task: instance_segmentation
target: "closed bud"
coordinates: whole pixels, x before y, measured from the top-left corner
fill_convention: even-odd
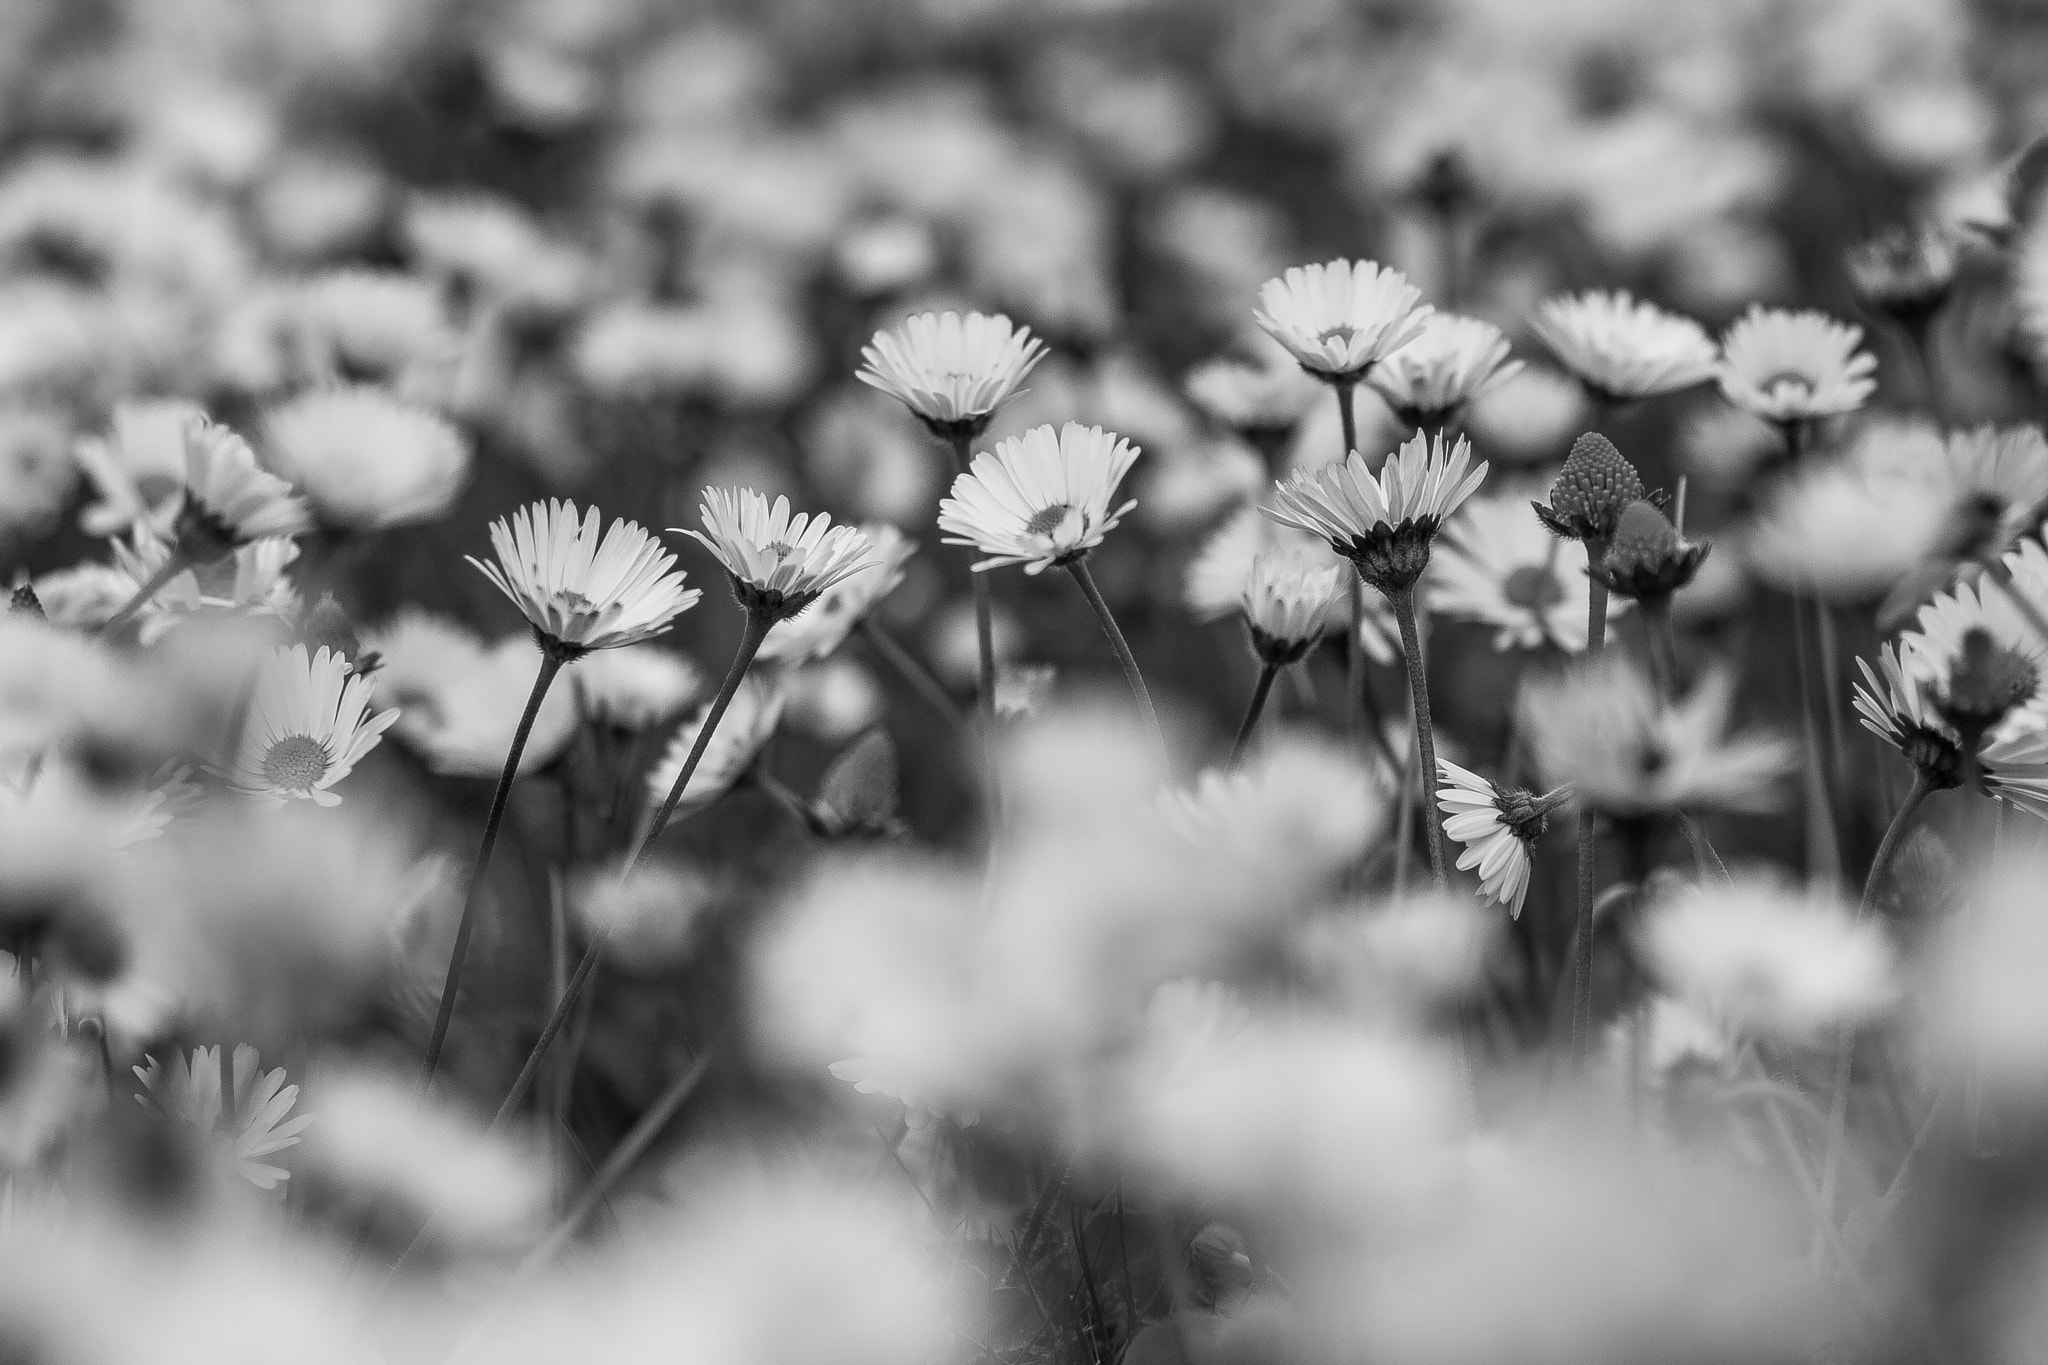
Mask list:
[[[897,833],[898,769],[895,747],[887,732],[876,728],[865,734],[836,759],[824,775],[811,809],[816,830],[825,837],[839,839],[881,838]]]
[[[1549,530],[1563,538],[1602,543],[1614,535],[1624,514],[1631,505],[1645,500],[1648,494],[1636,469],[1603,434],[1589,431],[1578,438],[1550,490],[1548,505],[1534,504],[1538,516]]]
[[[1660,602],[1692,581],[1711,546],[1685,540],[1657,507],[1648,501],[1638,501],[1624,511],[1605,555],[1590,571],[1615,595],[1637,601]]]

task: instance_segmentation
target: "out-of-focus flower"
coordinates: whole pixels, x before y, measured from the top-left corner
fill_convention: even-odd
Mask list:
[[[785,703],[784,691],[772,681],[750,675],[742,682],[713,734],[674,811],[678,818],[708,806],[727,793],[746,773],[779,726]],[[666,798],[696,742],[709,709],[708,703],[693,720],[681,727],[671,739],[665,752],[651,767],[646,778],[647,789],[657,803]]]
[[[1379,362],[1418,337],[1433,309],[1419,303],[1421,293],[1400,272],[1369,261],[1340,260],[1291,269],[1262,286],[1254,321],[1292,354],[1305,371],[1323,379],[1356,384]]]
[[[1649,911],[1640,938],[1651,971],[1674,992],[1736,1028],[1782,1042],[1812,1045],[1834,1030],[1869,1024],[1891,1006],[1896,995],[1894,950],[1881,927],[1873,920],[1860,920],[1832,892],[1788,890],[1766,881],[1743,877],[1729,887],[1695,891]]]
[[[1460,436],[1454,446],[1440,434],[1411,436],[1375,476],[1364,457],[1354,452],[1345,461],[1314,471],[1303,471],[1276,488],[1275,505],[1264,509],[1274,520],[1322,538],[1352,562],[1361,576],[1384,594],[1408,590],[1428,566],[1431,545],[1443,521],[1455,512],[1484,480],[1488,466],[1471,467],[1471,444]]]
[[[1294,430],[1317,397],[1317,387],[1298,366],[1263,364],[1218,359],[1194,367],[1185,378],[1184,389],[1189,399],[1213,420],[1234,431],[1262,451],[1279,446]]]
[[[1415,338],[1385,357],[1368,375],[1367,381],[1402,421],[1420,428],[1440,427],[1473,400],[1510,379],[1522,369],[1522,362],[1509,360],[1510,344],[1497,326],[1479,319],[1433,312]]]
[[[1863,680],[1854,685],[1854,704],[1866,728],[1899,752],[1934,791],[1958,787],[1964,780],[1968,758],[1972,757],[1986,793],[2048,819],[2048,735],[2030,718],[1989,736],[1979,733],[1967,740],[1943,714],[1944,707],[1931,682],[1902,663],[1899,649],[1887,641],[1879,649],[1879,670],[1873,670],[1866,659],[1857,659]]]
[[[1741,542],[1749,565],[1766,581],[1792,590],[1813,593],[1833,601],[1867,603],[1880,599],[1926,559],[1941,537],[1945,508],[1921,480],[1878,475],[1852,463],[1839,461],[1802,468],[1780,484]]]
[[[1893,321],[1910,335],[1919,336],[1952,295],[1958,266],[1957,241],[1952,233],[1940,225],[1924,224],[1914,227],[1895,228],[1859,245],[1848,254],[1846,264],[1851,282],[1863,307]]]
[[[833,585],[874,566],[869,541],[858,528],[834,525],[825,513],[792,515],[789,499],[778,496],[771,506],[765,497],[751,489],[704,489],[699,512],[705,531],[675,529],[699,541],[719,559],[744,607],[778,621],[800,613]]]
[[[1003,315],[945,313],[912,315],[896,329],[878,332],[863,350],[863,365],[855,378],[902,401],[917,417],[942,436],[957,430],[970,435],[983,429],[997,409],[1018,391],[1021,384],[1047,353],[1043,343]]]
[[[1548,532],[1520,501],[1493,497],[1470,500],[1445,525],[1425,584],[1430,610],[1494,627],[1494,648],[1538,649],[1547,644],[1571,654],[1585,650],[1587,639],[1587,552],[1583,543],[1562,541]]]
[[[702,676],[688,659],[655,645],[635,644],[599,651],[579,663],[569,676],[583,714],[591,722],[631,730],[643,730],[674,717],[701,690]]]
[[[1531,320],[1531,328],[1588,390],[1604,402],[1623,403],[1689,388],[1714,376],[1717,354],[1713,341],[1698,324],[1620,292],[1595,291],[1545,301]]]
[[[230,429],[202,418],[187,423],[184,433],[185,474],[184,499],[174,524],[177,550],[194,561],[209,563],[256,539],[297,535],[308,527],[310,517],[305,503],[285,481],[260,469],[247,443]]]
[[[1275,667],[1299,661],[1317,643],[1340,593],[1339,565],[1330,562],[1327,556],[1293,551],[1267,551],[1254,558],[1240,602],[1255,650],[1264,663]]]
[[[1407,1026],[1441,1008],[1467,1002],[1483,982],[1490,945],[1500,927],[1495,913],[1478,898],[1413,893],[1386,902],[1343,906],[1306,924],[1294,948],[1308,976],[1328,980],[1351,1013],[1365,1021],[1388,1021]]]
[[[1520,788],[1503,789],[1479,775],[1450,762],[1439,759],[1439,781],[1445,784],[1436,791],[1437,805],[1445,816],[1445,835],[1464,846],[1456,865],[1462,870],[1476,870],[1481,880],[1480,894],[1508,908],[1512,917],[1519,918],[1529,885],[1531,849],[1547,830],[1549,812],[1567,798],[1563,790],[1540,797]]]
[[[167,1068],[151,1057],[132,1069],[148,1092],[135,1098],[146,1105],[153,1101],[163,1112],[211,1137],[218,1135],[228,1141],[239,1174],[258,1189],[271,1190],[289,1178],[289,1172],[263,1159],[300,1144],[300,1134],[314,1123],[314,1116],[303,1114],[288,1118],[298,1099],[300,1086],[286,1084],[286,1071],[281,1067],[260,1073],[257,1049],[244,1044],[235,1046],[231,1057],[234,1113],[225,1113],[219,1046],[173,1052]]]
[[[1283,734],[1264,747],[1246,767],[1227,773],[1207,769],[1192,787],[1172,793],[1161,801],[1164,820],[1179,840],[1208,852],[1238,857],[1270,871],[1269,889],[1289,883],[1316,885],[1364,854],[1384,828],[1389,806],[1370,772],[1348,758],[1318,746],[1301,735]]]
[[[1709,674],[1679,703],[1666,703],[1630,661],[1611,650],[1557,678],[1530,681],[1522,694],[1522,724],[1535,746],[1547,780],[1573,786],[1576,801],[1591,810],[1629,819],[1699,809],[1762,811],[1775,807],[1778,782],[1792,769],[1793,751],[1787,740],[1768,734],[1725,735],[1733,700],[1733,680],[1724,673]]]
[[[936,1119],[950,1120],[966,1128],[977,1125],[979,1113],[970,1106],[949,1106],[918,1093],[916,1087],[891,1076],[871,1058],[849,1058],[830,1064],[829,1071],[833,1076],[848,1083],[857,1093],[884,1096],[903,1106],[905,1121],[911,1129],[924,1129]]]
[[[481,196],[429,196],[415,200],[406,209],[402,230],[419,267],[442,282],[446,293],[457,302],[473,299],[524,313],[550,315],[564,312],[576,304],[588,281],[589,269],[579,253],[547,238],[527,215],[507,202]]]
[[[647,860],[623,878],[614,869],[595,869],[576,883],[569,903],[588,934],[604,937],[607,961],[632,971],[654,974],[685,964],[701,936],[702,916],[716,903],[718,892],[711,876],[698,867],[661,860]]]
[[[81,512],[81,529],[94,536],[114,536],[126,531],[136,520],[166,512],[183,486],[187,475],[186,430],[190,423],[204,418],[198,406],[178,399],[125,402],[115,408],[107,435],[83,437],[74,448],[75,458],[101,499]]]
[[[857,660],[841,655],[803,665],[788,672],[782,684],[786,700],[786,716],[791,725],[828,742],[843,742],[877,724],[886,709],[887,697],[870,670]]]
[[[263,428],[264,448],[272,468],[298,486],[321,523],[348,530],[365,530],[434,520],[446,513],[461,489],[471,467],[468,442],[444,419],[413,407],[379,388],[359,386],[306,392],[267,414]]]
[[[986,557],[974,564],[975,571],[1020,564],[1030,576],[1078,559],[1097,546],[1136,502],[1110,508],[1117,487],[1140,453],[1136,447],[1113,432],[1069,422],[1057,431],[1046,424],[978,454],[969,469],[956,478],[951,496],[941,503],[939,522],[948,543],[980,550]]]
[[[1582,430],[1588,402],[1583,386],[1548,367],[1525,366],[1512,376],[1478,394],[1468,406],[1464,422],[1477,443],[1495,456],[1516,464],[1548,463],[1573,433]]]
[[[1729,329],[1723,339],[1718,380],[1729,402],[1767,421],[1782,425],[1838,416],[1859,409],[1876,388],[1876,358],[1861,350],[1862,330],[1813,311],[1792,312],[1755,306]]]
[[[422,755],[436,772],[489,778],[500,773],[540,662],[539,649],[528,632],[509,636],[490,647],[463,626],[416,611],[403,612],[383,628],[366,633],[364,647],[381,655],[377,687],[401,708],[393,734]],[[541,706],[521,757],[520,772],[531,774],[554,760],[574,736],[577,719],[573,692],[552,688]]]
[[[1054,666],[1045,664],[1007,664],[999,666],[994,697],[994,710],[999,718],[1010,720],[1030,718],[1042,708],[1056,680],[1057,672]]]
[[[339,804],[341,798],[330,789],[348,775],[398,718],[396,709],[371,714],[373,684],[367,678],[352,676],[347,658],[323,648],[311,654],[301,644],[278,650],[257,678],[247,731],[241,741],[235,767],[235,782],[242,790],[272,801],[307,799],[325,807]]]
[[[940,264],[940,251],[929,224],[908,216],[889,216],[857,224],[849,228],[834,244],[833,261],[839,279],[854,295],[871,299],[907,288],[929,278]]]
[[[1939,709],[1952,724],[1969,725],[1958,712],[1985,718],[1995,706],[1998,714],[1976,728],[1977,734],[2006,739],[2020,729],[2041,729],[2048,720],[2048,689],[2041,685],[2048,672],[2048,645],[2034,623],[2048,612],[2048,554],[2038,542],[2028,541],[2002,559],[2006,582],[1989,573],[1940,594],[1918,611],[1913,627],[1901,636],[1899,663],[1910,676],[1929,687]]]
[[[665,633],[678,615],[696,605],[702,592],[684,587],[685,573],[673,569],[675,558],[635,523],[618,519],[606,530],[595,505],[580,518],[573,502],[554,501],[523,508],[490,526],[496,561],[490,564],[465,557],[519,608],[546,647],[576,657],[589,651],[637,643]]]
[[[1282,525],[1250,505],[1239,510],[1210,536],[1188,565],[1184,593],[1189,610],[1200,620],[1215,620],[1233,615],[1240,609],[1254,562],[1267,552],[1328,553],[1328,543],[1322,538]],[[1360,596],[1356,623],[1349,623],[1351,604],[1340,598],[1334,605],[1325,630],[1353,633],[1369,657],[1383,666],[1394,661],[1399,632],[1388,603],[1376,593]]]
[[[843,579],[827,588],[808,608],[771,626],[757,656],[765,662],[795,664],[824,658],[836,651],[843,642],[904,579],[906,564],[916,552],[916,543],[888,524],[869,524],[859,529],[868,539],[872,568]]]

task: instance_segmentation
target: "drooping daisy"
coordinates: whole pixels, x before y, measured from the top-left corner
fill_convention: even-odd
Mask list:
[[[1255,322],[1294,357],[1306,372],[1328,382],[1356,384],[1379,362],[1416,338],[1433,309],[1419,303],[1420,291],[1400,272],[1373,262],[1342,260],[1292,268],[1261,286]]]
[[[1700,325],[1621,292],[1594,291],[1544,301],[1531,321],[1531,328],[1592,394],[1607,403],[1623,403],[1689,388],[1713,377],[1718,356],[1714,344]]]
[[[184,430],[185,482],[184,499],[174,525],[178,553],[194,562],[211,563],[241,545],[268,537],[297,535],[311,524],[307,506],[286,481],[260,469],[248,444],[230,429],[202,417],[188,421]]]
[[[878,331],[863,351],[863,366],[855,375],[861,382],[899,399],[929,428],[942,437],[979,434],[1047,353],[1043,343],[1004,315],[946,313],[913,315],[893,330]]]
[[[1299,473],[1277,487],[1274,504],[1262,510],[1274,520],[1322,538],[1352,563],[1367,582],[1388,595],[1411,588],[1428,565],[1431,543],[1442,523],[1477,489],[1488,471],[1484,463],[1472,468],[1470,443],[1461,437],[1453,445],[1440,434],[1411,436],[1375,476],[1364,457],[1354,451],[1346,460]]]
[[[979,549],[986,557],[973,564],[976,572],[1018,564],[1031,576],[1076,561],[1096,546],[1136,504],[1131,500],[1111,509],[1111,497],[1139,454],[1138,448],[1115,433],[1070,422],[1056,432],[1048,423],[976,455],[970,469],[955,479],[951,496],[941,502],[938,522],[947,543]]]
[[[738,686],[671,812],[685,814],[704,808],[725,794],[746,772],[773,735],[781,719],[785,699],[782,689],[765,680],[750,678]],[[655,801],[671,795],[687,759],[699,741],[710,710],[708,706],[675,733],[661,758],[652,766],[645,780]]]
[[[869,541],[872,569],[843,579],[826,589],[812,605],[796,616],[781,620],[771,627],[758,655],[765,662],[793,665],[830,656],[868,616],[904,580],[906,564],[916,552],[916,543],[888,524],[875,523],[860,528]]]
[[[1567,788],[1540,796],[1518,788],[1504,789],[1460,766],[1440,759],[1437,803],[1445,818],[1445,835],[1465,847],[1456,864],[1462,870],[1477,870],[1483,896],[1507,907],[1512,918],[1519,918],[1528,891],[1532,848],[1547,830],[1549,813],[1568,798]]]
[[[375,745],[400,714],[395,708],[371,715],[373,685],[368,678],[351,676],[347,658],[324,647],[310,655],[303,644],[276,650],[260,672],[233,773],[238,788],[269,801],[310,800],[321,806],[336,806],[341,800],[332,790]]]
[[[93,536],[120,535],[141,518],[162,514],[166,530],[169,512],[187,478],[185,435],[188,424],[204,418],[201,408],[182,400],[151,400],[118,404],[106,435],[81,438],[74,450],[75,459],[100,498],[81,512],[81,528]]]
[[[1324,555],[1277,549],[1257,555],[1246,578],[1241,605],[1255,651],[1266,664],[1280,666],[1298,661],[1317,643],[1340,597],[1340,566]]]
[[[1367,381],[1401,420],[1414,427],[1442,427],[1474,399],[1511,378],[1522,369],[1522,362],[1509,360],[1510,346],[1498,327],[1478,319],[1443,313],[1432,313],[1417,336],[1374,367]]]
[[[685,573],[673,569],[676,559],[635,523],[616,519],[606,531],[595,505],[579,518],[575,503],[557,500],[521,509],[489,528],[497,559],[488,565],[472,556],[465,558],[519,607],[546,650],[572,659],[590,651],[644,641],[666,632],[678,615],[695,605],[702,593],[684,586]]]
[[[471,455],[467,441],[445,419],[409,405],[380,388],[359,386],[307,391],[271,412],[265,420],[264,446],[273,468],[296,483],[323,524],[349,530],[364,530],[435,520],[447,512],[468,476]]]
[[[1526,504],[1505,498],[1489,497],[1471,500],[1445,525],[1424,586],[1433,612],[1492,626],[1494,649],[1537,649],[1547,644],[1574,655],[1586,649],[1588,618],[1587,550],[1582,542],[1559,540],[1530,515]]]
[[[719,559],[747,611],[764,613],[769,620],[782,620],[801,612],[832,586],[873,566],[868,539],[857,527],[833,526],[829,514],[792,514],[788,498],[778,496],[773,503],[751,489],[707,489],[703,491],[700,513],[705,531],[674,529],[699,541]]]
[[[1718,378],[1723,395],[1733,404],[1781,427],[1841,415],[1859,409],[1876,388],[1876,359],[1860,349],[1863,331],[1814,311],[1791,312],[1755,306],[1724,335]]]
[[[221,1083],[220,1048],[211,1046],[173,1053],[168,1068],[151,1057],[132,1069],[146,1090],[135,1098],[213,1138],[224,1138],[230,1144],[238,1172],[256,1188],[270,1191],[289,1178],[289,1172],[262,1159],[299,1144],[301,1134],[314,1122],[313,1115],[288,1116],[298,1101],[300,1086],[287,1084],[283,1067],[259,1073],[259,1052],[244,1043],[235,1047],[232,1054],[233,1114],[227,1114]]]

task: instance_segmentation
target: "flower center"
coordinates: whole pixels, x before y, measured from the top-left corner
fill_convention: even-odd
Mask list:
[[[1775,396],[1788,387],[1793,391],[1793,396],[1811,396],[1816,386],[1812,377],[1803,373],[1787,370],[1769,376],[1759,387],[1766,393]]]
[[[765,551],[779,560],[785,559],[795,553],[795,548],[791,543],[777,541],[764,546]]]
[[[1564,588],[1549,569],[1540,565],[1525,565],[1514,570],[1507,576],[1502,585],[1503,596],[1510,604],[1534,612],[1540,612],[1564,600],[1566,595]]]
[[[1050,538],[1061,526],[1074,510],[1070,504],[1058,503],[1042,509],[1031,517],[1025,524],[1024,530],[1027,534]]]
[[[271,745],[263,760],[263,774],[268,784],[280,790],[304,792],[312,790],[329,770],[332,760],[324,743],[304,735],[291,735]]]
[[[1351,324],[1339,324],[1323,329],[1317,336],[1318,342],[1328,342],[1333,340],[1348,343],[1355,339],[1358,329]]]

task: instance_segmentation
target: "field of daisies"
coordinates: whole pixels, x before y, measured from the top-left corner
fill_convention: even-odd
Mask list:
[[[0,4],[0,717],[0,1360],[23,1365],[1754,1365],[2013,1365],[2048,1358],[2048,380],[2048,10],[2009,0],[7,0]]]

